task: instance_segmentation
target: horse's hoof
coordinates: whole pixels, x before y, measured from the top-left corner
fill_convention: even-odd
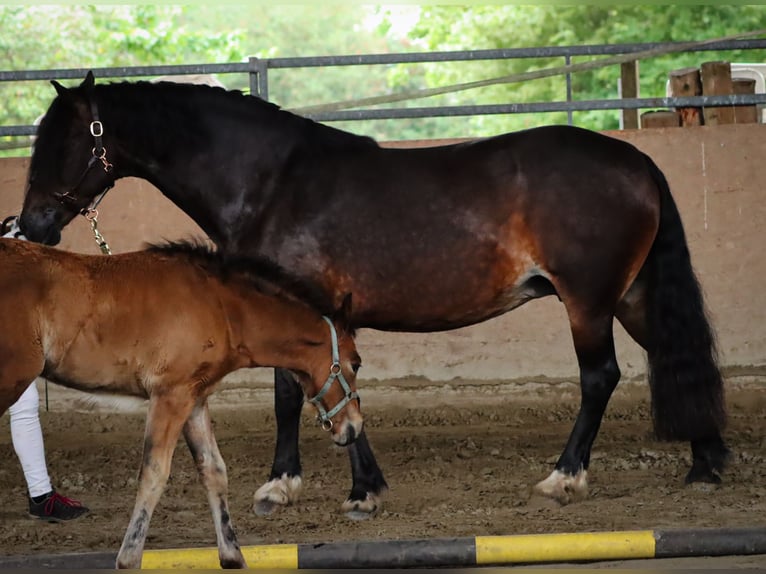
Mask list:
[[[350,511],[345,513],[345,516],[349,519],[353,521],[362,521],[371,519],[375,515],[366,512],[358,511]]]
[[[696,460],[685,478],[685,482],[687,485],[696,484],[705,484],[718,485],[722,484],[722,479],[719,473],[708,465],[704,463],[698,463]]]
[[[267,516],[278,510],[295,502],[299,497],[302,487],[302,480],[300,476],[289,477],[284,473],[280,478],[270,480],[259,488],[254,495],[254,504],[253,509],[256,515],[261,516]]]
[[[379,496],[368,493],[365,500],[355,500],[347,499],[342,506],[342,510],[348,518],[354,521],[360,521],[369,519],[373,517],[379,512],[381,505],[381,500]]]
[[[569,475],[555,469],[547,478],[535,485],[532,493],[554,500],[563,506],[586,498],[588,490],[587,479],[587,471],[582,470],[576,475]]]
[[[256,500],[253,506],[253,510],[256,515],[261,517],[268,516],[281,509],[284,505],[279,504],[269,500]]]

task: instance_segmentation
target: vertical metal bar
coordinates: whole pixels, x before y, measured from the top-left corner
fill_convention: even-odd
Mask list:
[[[256,57],[250,57],[248,60],[250,93],[264,100],[268,100],[268,80],[267,73],[268,65],[266,61]]]
[[[258,65],[258,95],[264,100],[268,101],[269,96],[268,83],[268,60],[259,60]]]
[[[566,83],[566,99],[567,103],[572,103],[572,86],[571,73],[567,72],[565,75]],[[573,113],[571,109],[567,110],[568,125],[573,125]],[[565,65],[568,66],[571,64],[571,59],[570,55],[565,55]]]

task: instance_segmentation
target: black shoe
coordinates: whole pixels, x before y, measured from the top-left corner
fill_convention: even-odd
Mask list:
[[[50,522],[57,522],[73,520],[78,518],[89,512],[88,508],[84,506],[78,501],[70,499],[59,494],[54,490],[49,493],[40,497],[29,498],[29,513],[31,517],[36,518]]]

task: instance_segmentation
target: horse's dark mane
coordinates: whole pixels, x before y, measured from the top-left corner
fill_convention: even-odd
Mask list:
[[[333,312],[332,304],[322,290],[298,278],[273,261],[265,258],[230,255],[216,249],[210,244],[195,240],[183,240],[148,245],[146,251],[165,254],[184,256],[210,273],[225,281],[232,277],[243,277],[258,291],[267,295],[273,295],[301,301],[324,315]]]
[[[105,115],[111,107],[131,110],[130,129],[151,132],[146,139],[157,138],[159,133],[182,134],[187,138],[190,130],[202,129],[200,119],[206,110],[219,110],[228,115],[237,114],[243,126],[252,126],[254,132],[270,128],[278,130],[281,136],[288,136],[291,132],[296,134],[296,140],[321,148],[329,149],[378,146],[374,139],[330,127],[281,109],[278,105],[263,100],[259,97],[245,94],[238,90],[227,90],[209,85],[168,82],[138,82],[99,83],[95,87],[97,100],[114,104],[106,106]],[[209,134],[200,133],[200,144],[209,142]]]

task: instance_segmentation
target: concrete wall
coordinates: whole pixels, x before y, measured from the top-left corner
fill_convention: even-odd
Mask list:
[[[629,141],[650,155],[665,172],[684,221],[693,258],[718,335],[723,366],[741,371],[766,369],[766,295],[762,283],[766,270],[766,259],[762,253],[766,235],[766,126],[760,124],[735,126],[661,129],[615,132],[610,135]],[[421,376],[433,381],[448,381],[454,378],[474,380],[516,380],[574,378],[578,372],[564,309],[553,297],[532,302],[513,312],[475,326],[446,333],[424,334],[384,333],[366,330],[359,333],[358,345],[364,361],[363,377],[366,381]],[[140,248],[143,242],[188,237],[202,231],[148,183],[134,179],[121,180],[100,206],[100,229],[116,253]],[[20,212],[28,159],[0,159],[0,216]],[[616,323],[618,358],[625,377],[641,376],[645,370],[645,357],[639,348]],[[99,253],[85,218],[78,218],[66,228],[61,248],[95,254]],[[265,369],[245,375],[248,380],[269,381],[271,376]],[[407,145],[424,145],[424,142],[403,142]]]

